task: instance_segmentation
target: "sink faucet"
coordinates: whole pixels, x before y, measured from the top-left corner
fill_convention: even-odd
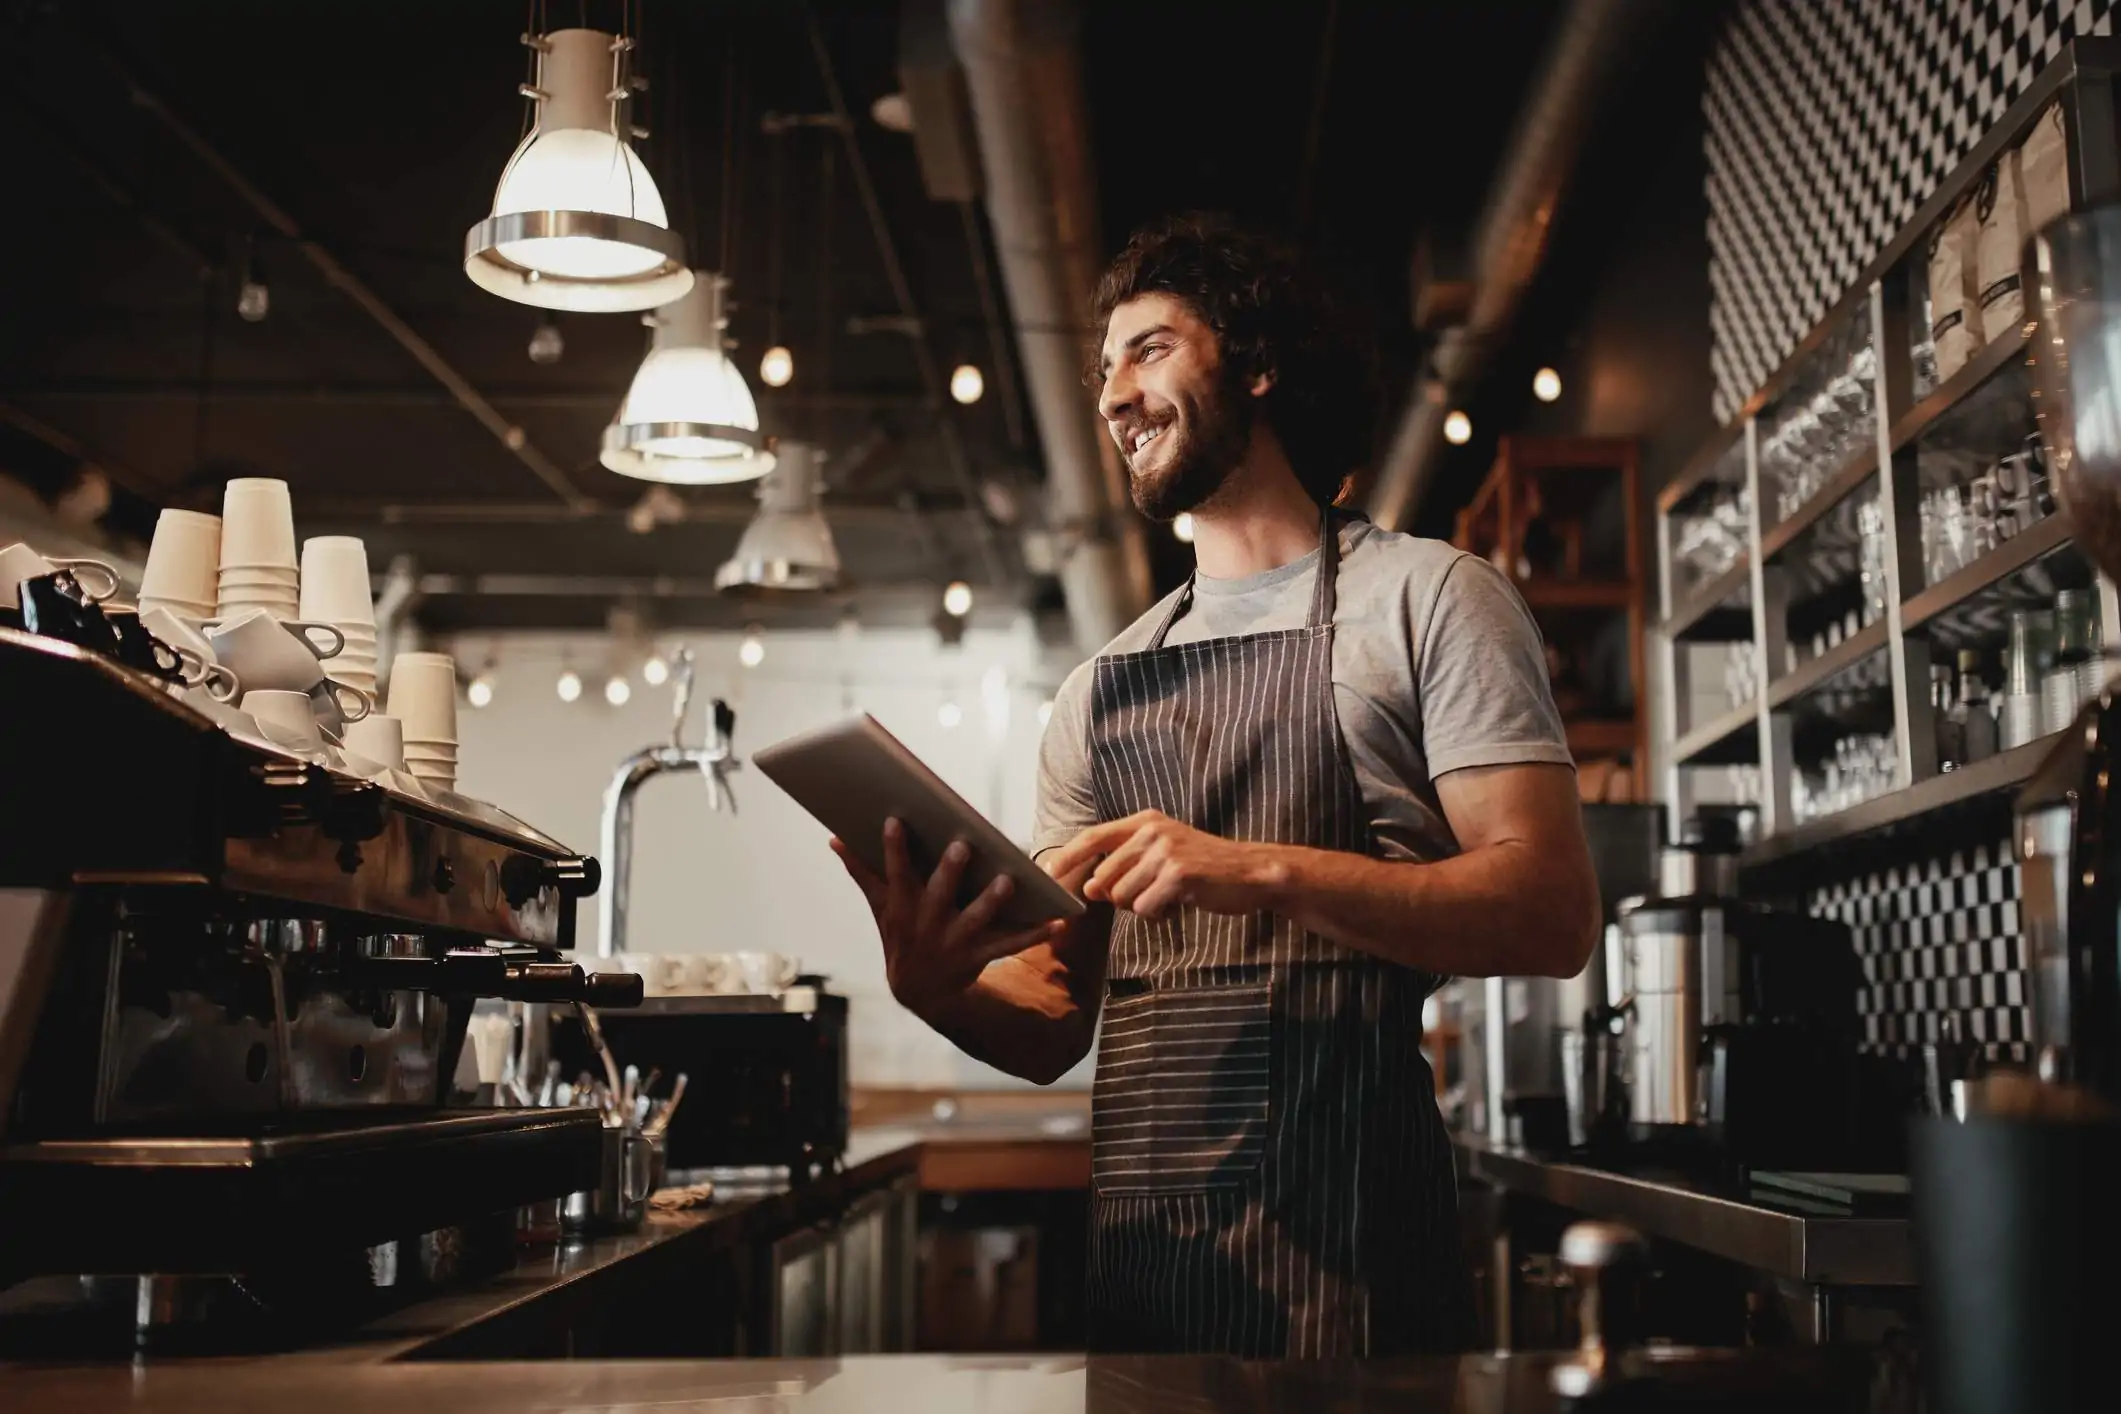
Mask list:
[[[598,957],[610,957],[624,950],[628,911],[634,795],[645,781],[666,771],[697,770],[705,782],[711,809],[737,811],[727,774],[742,766],[733,753],[734,712],[726,702],[715,698],[710,709],[705,745],[688,747],[681,741],[694,686],[695,664],[692,650],[683,647],[676,652],[673,723],[669,742],[645,747],[621,761],[604,795],[599,853],[605,863],[605,886],[599,894]]]

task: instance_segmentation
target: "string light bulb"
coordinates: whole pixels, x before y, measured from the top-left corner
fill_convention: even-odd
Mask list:
[[[614,674],[607,681],[604,687],[604,697],[607,703],[614,707],[623,707],[630,701],[632,690],[629,680],[622,674]]]
[[[786,386],[793,378],[793,353],[785,346],[776,344],[764,352],[759,367],[759,375],[762,382],[768,386],[777,388]]]
[[[466,689],[466,698],[469,705],[477,709],[482,709],[491,705],[494,695],[493,681],[489,675],[483,672],[471,680]]]
[[[670,674],[668,662],[659,654],[652,654],[643,661],[642,674],[645,683],[651,687],[660,687],[668,682]]]
[[[1195,536],[1195,521],[1191,512],[1180,512],[1172,522],[1172,533],[1179,542],[1186,544],[1193,544]]]
[[[1534,374],[1532,386],[1535,397],[1542,402],[1551,403],[1558,400],[1562,392],[1562,384],[1560,376],[1556,370],[1550,367],[1542,367]]]
[[[583,689],[582,679],[572,668],[563,668],[556,682],[556,692],[562,702],[571,704],[579,700]]]
[[[943,608],[953,617],[962,618],[968,615],[973,604],[973,591],[967,582],[960,580],[951,582],[946,588],[943,597]]]
[[[963,711],[955,701],[944,701],[938,709],[938,722],[944,729],[955,729],[962,723]]]
[[[755,668],[761,664],[765,655],[765,651],[762,639],[755,630],[746,634],[740,643],[738,655],[740,663],[747,668]]]
[[[1443,426],[1444,438],[1453,445],[1463,445],[1470,440],[1472,433],[1472,425],[1469,417],[1463,410],[1453,410],[1446,416]]]
[[[949,386],[952,398],[961,405],[970,405],[979,401],[984,392],[984,376],[977,366],[968,363],[956,366],[951,376]]]
[[[543,313],[537,322],[527,346],[527,356],[534,363],[541,365],[550,365],[558,362],[564,354],[565,341],[554,315],[549,309]]]

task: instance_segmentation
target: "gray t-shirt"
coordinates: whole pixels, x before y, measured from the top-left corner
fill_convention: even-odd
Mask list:
[[[1342,527],[1331,666],[1337,719],[1371,824],[1385,857],[1430,862],[1459,850],[1434,791],[1434,778],[1456,770],[1513,763],[1572,763],[1548,681],[1539,631],[1514,589],[1488,562],[1440,542],[1384,531],[1363,520]],[[1094,804],[1088,744],[1092,663],[1084,663],[1064,680],[1042,739],[1032,852],[1063,844],[1100,819]],[[1171,628],[1168,645],[1302,627],[1309,613],[1319,557],[1316,553],[1259,574],[1228,581],[1197,576],[1193,606]],[[1175,590],[1102,650],[1114,654],[1143,650],[1177,594]]]

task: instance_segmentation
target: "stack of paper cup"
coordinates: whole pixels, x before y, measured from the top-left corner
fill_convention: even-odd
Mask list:
[[[454,790],[458,758],[455,663],[450,654],[415,652],[398,654],[394,660],[389,692],[389,715],[400,721],[405,763],[412,774],[423,783]]]
[[[359,538],[346,536],[324,536],[302,542],[299,602],[301,620],[329,623],[344,635],[345,645],[330,663],[330,677],[373,696],[376,691],[377,644],[365,543]]]
[[[218,609],[225,616],[245,608],[262,608],[285,620],[299,617],[298,569],[290,497],[286,482],[268,478],[238,478],[227,482],[224,499],[218,581]]]
[[[164,509],[158,518],[140,583],[139,607],[144,611],[159,608],[182,620],[195,622],[215,616],[223,521],[218,516],[180,509]]]

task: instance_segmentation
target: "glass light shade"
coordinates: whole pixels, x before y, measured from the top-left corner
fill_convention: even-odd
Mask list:
[[[535,211],[578,211],[625,217],[667,228],[668,220],[659,189],[638,156],[612,133],[582,128],[535,133],[504,175],[496,192],[493,216]],[[597,280],[636,276],[659,266],[663,254],[619,241],[581,236],[560,236],[501,241],[496,249],[503,258],[530,269],[565,278]]]
[[[701,271],[687,295],[654,312],[654,340],[613,423],[605,431],[599,460],[611,471],[640,479],[685,484],[716,484],[755,479],[774,468],[775,458],[760,449],[758,410],[748,384],[722,347],[724,278]]]
[[[839,587],[842,566],[832,534],[819,508],[822,456],[813,446],[783,442],[777,466],[760,488],[761,510],[746,529],[733,556],[716,573],[717,588],[729,593],[764,595],[817,592]]]

